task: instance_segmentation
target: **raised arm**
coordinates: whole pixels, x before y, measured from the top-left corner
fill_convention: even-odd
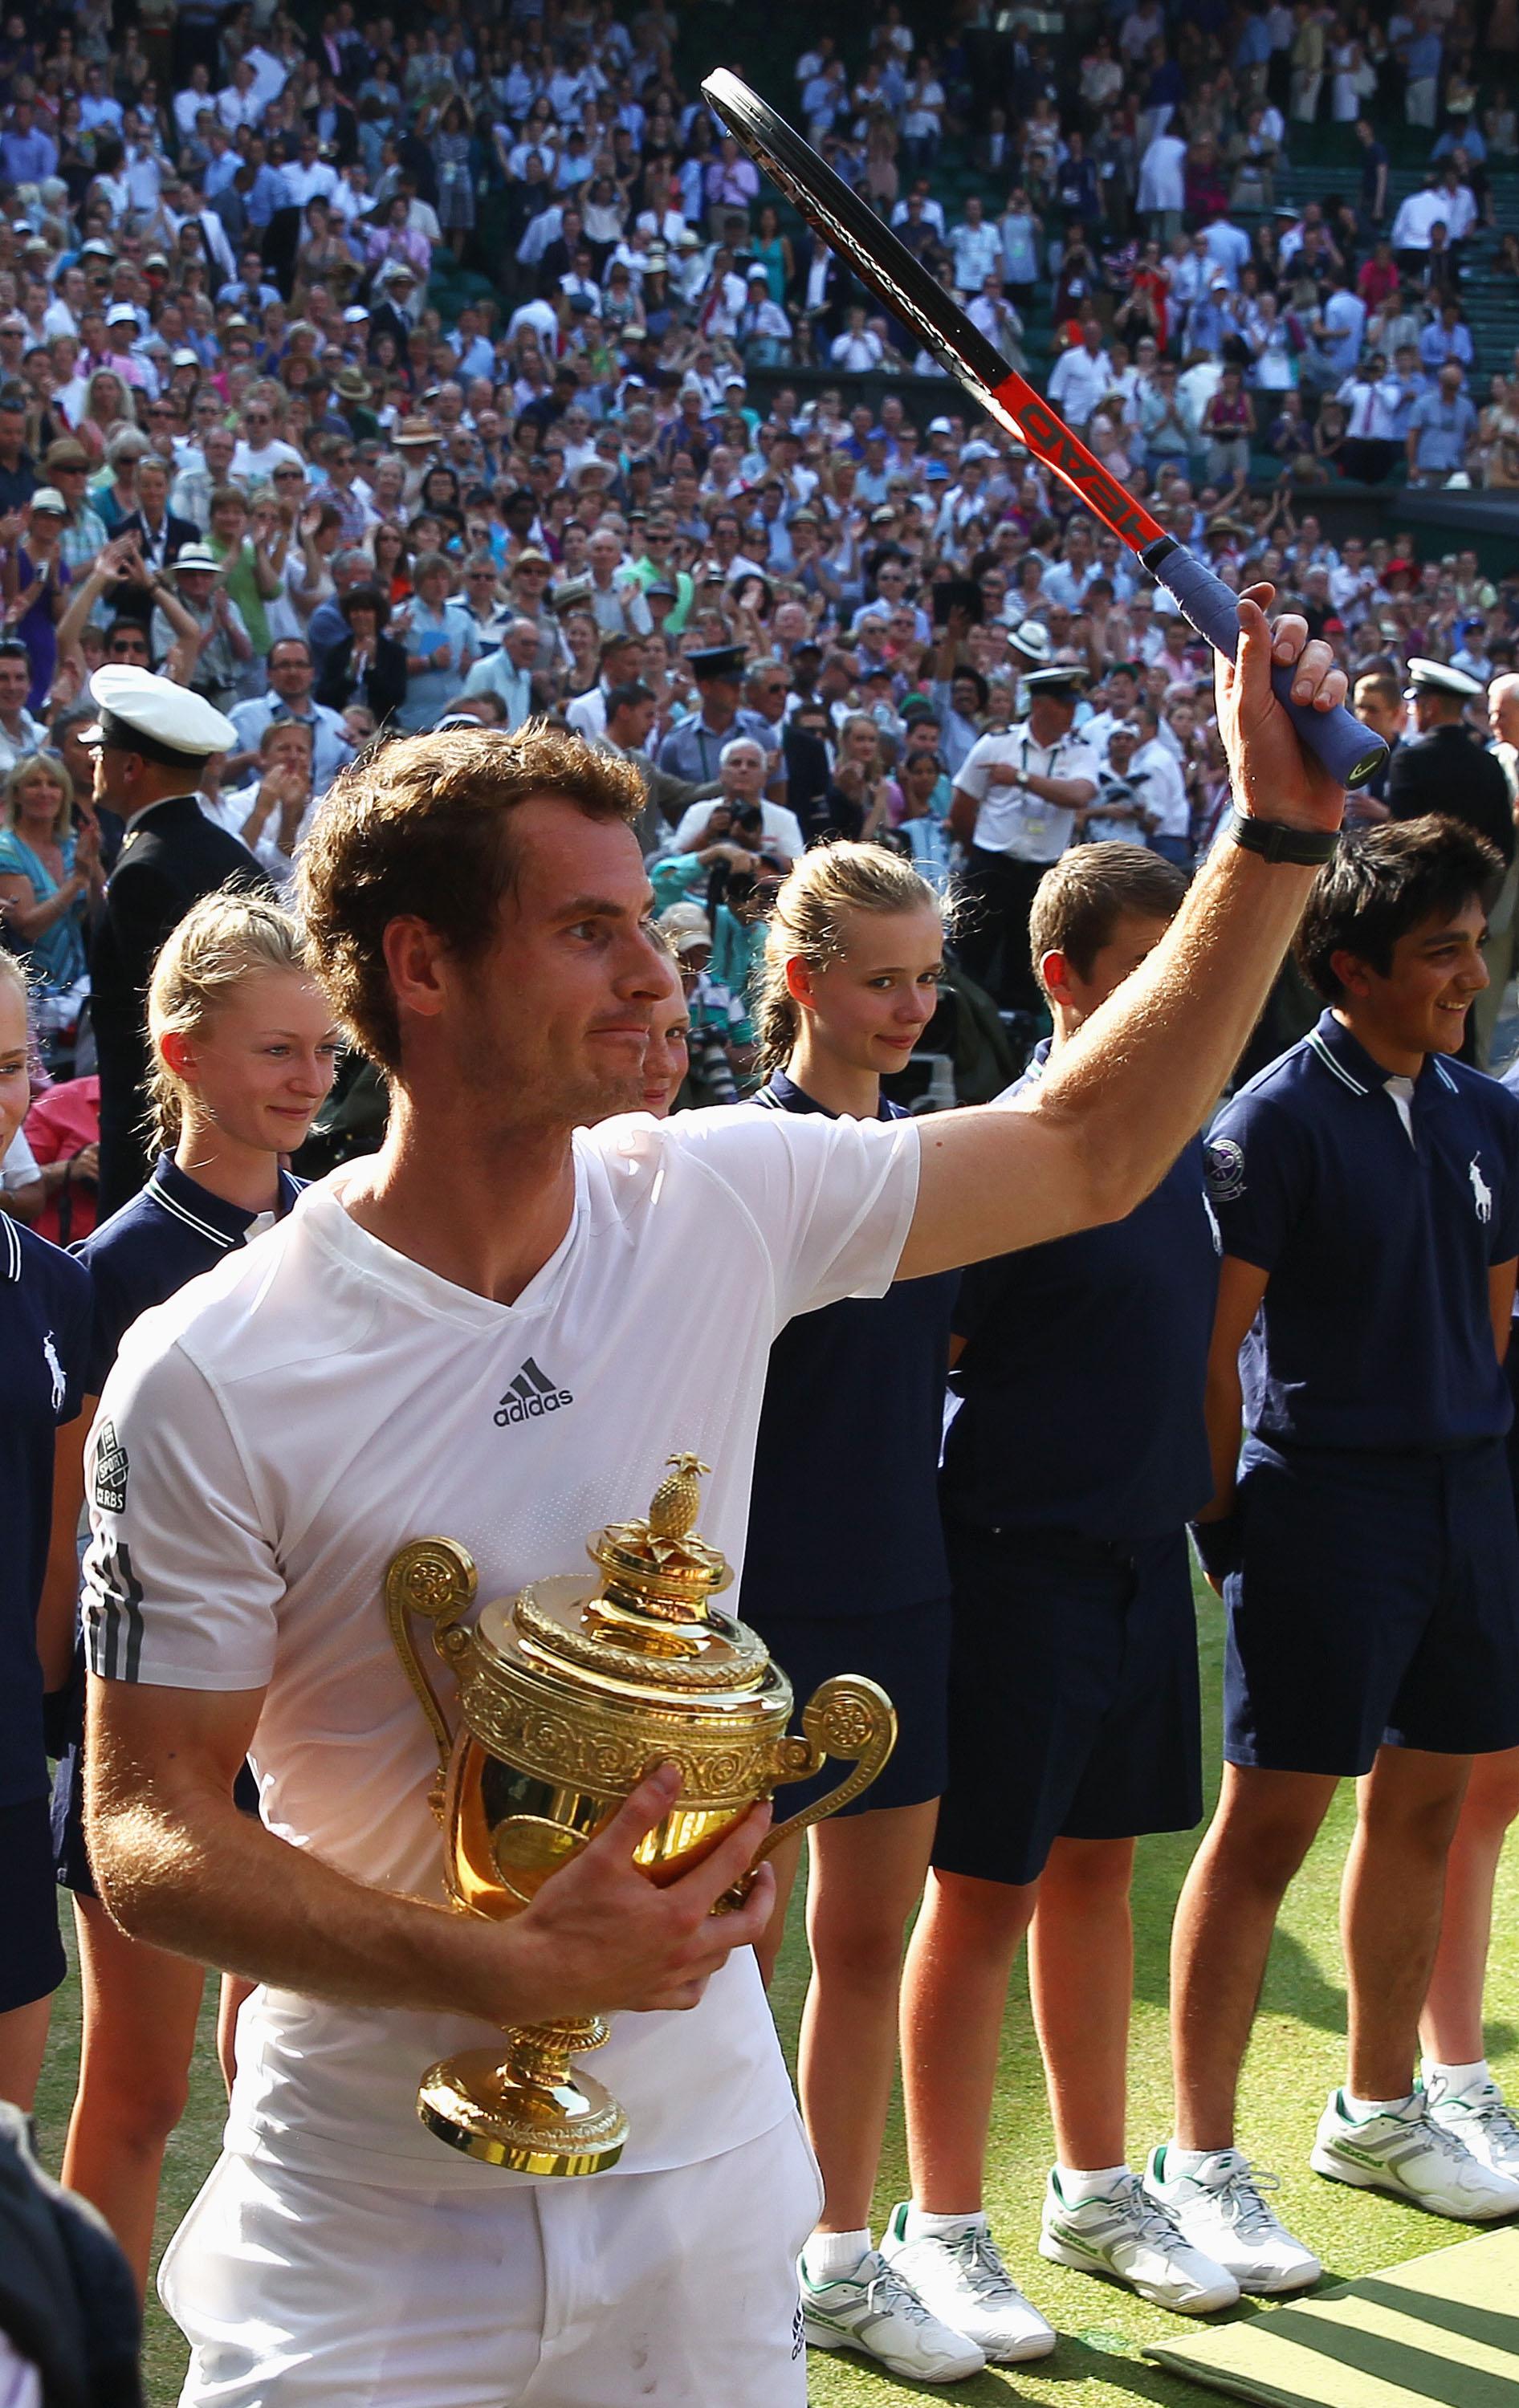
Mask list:
[[[58,654],[65,657],[79,643],[86,621],[106,587],[126,573],[126,558],[135,547],[120,538],[103,549],[84,580],[71,586],[68,607],[55,627],[55,642]]]
[[[918,1207],[897,1275],[909,1279],[1123,1218],[1149,1194],[1213,1106],[1258,1017],[1300,915],[1312,868],[1271,862],[1225,839],[1198,874],[1170,931],[1144,964],[1061,1051],[1027,1107],[986,1107],[929,1117],[921,1124],[922,1167]],[[1305,621],[1287,617],[1269,629],[1261,604],[1271,589],[1257,586],[1241,602],[1239,666],[1218,661],[1217,706],[1236,804],[1251,817],[1303,831],[1333,831],[1342,813],[1343,795],[1299,742],[1268,681],[1274,659],[1299,663],[1296,697],[1327,710],[1344,699],[1346,681],[1326,643],[1307,644]]]

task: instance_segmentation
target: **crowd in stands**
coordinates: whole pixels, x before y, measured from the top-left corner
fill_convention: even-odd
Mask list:
[[[1205,646],[1120,545],[1000,426],[988,423],[777,200],[697,94],[701,71],[662,0],[622,22],[607,0],[361,18],[342,0],[307,25],[259,0],[223,10],[90,1],[0,36],[0,767],[10,775],[0,849],[0,914],[38,981],[44,1053],[66,1070],[87,979],[87,931],[121,833],[88,811],[87,677],[103,661],[157,667],[233,715],[241,748],[211,764],[203,804],[284,885],[329,781],[380,730],[427,728],[451,710],[510,730],[545,712],[641,762],[665,904],[702,899],[710,923],[820,835],[881,835],[943,881],[967,843],[951,804],[971,746],[1025,722],[1032,675],[1073,669],[1074,739],[1092,749],[1104,808],[1079,808],[1062,842],[1119,829],[1185,864],[1211,842],[1226,794]],[[1493,175],[1515,156],[1514,9],[1270,7],[1120,4],[1073,18],[1067,40],[991,35],[973,11],[932,36],[893,6],[857,44],[819,34],[774,98],[1175,536],[1237,587],[1264,577],[1392,708],[1412,656],[1453,663],[1482,685],[1512,669],[1519,578],[1496,580],[1458,538],[1420,559],[1412,527],[1328,538],[1317,509],[1331,482],[1519,485],[1519,375],[1479,387],[1462,302],[1463,258],[1494,226]],[[1354,130],[1360,197],[1275,207],[1293,148],[1320,120]],[[1424,187],[1393,206],[1388,145],[1428,150]]]

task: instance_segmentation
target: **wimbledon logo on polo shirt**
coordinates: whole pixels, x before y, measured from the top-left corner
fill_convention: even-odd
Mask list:
[[[1226,1137],[1219,1137],[1208,1140],[1205,1149],[1205,1173],[1209,1193],[1213,1202],[1231,1202],[1239,1199],[1245,1192],[1245,1168],[1243,1149],[1237,1140]]]
[[[497,1426],[508,1426],[540,1418],[573,1403],[572,1392],[559,1386],[529,1357],[509,1386],[493,1416]]]

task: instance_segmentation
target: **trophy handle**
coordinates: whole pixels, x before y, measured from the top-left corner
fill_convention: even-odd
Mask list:
[[[387,1621],[395,1652],[428,1722],[437,1748],[440,1771],[447,1771],[453,1738],[413,1639],[408,1615],[417,1613],[433,1623],[435,1647],[444,1657],[455,1657],[468,1646],[467,1635],[460,1626],[478,1591],[478,1572],[472,1558],[461,1543],[437,1536],[411,1542],[392,1558],[385,1576],[384,1590]]]
[[[837,1787],[770,1831],[753,1858],[756,1865],[771,1856],[781,1843],[852,1802],[874,1781],[893,1753],[897,1734],[897,1716],[889,1697],[877,1684],[862,1675],[843,1674],[824,1682],[802,1711],[803,1738],[787,1734],[781,1742],[777,1784],[811,1777],[828,1756],[853,1761],[854,1769]]]

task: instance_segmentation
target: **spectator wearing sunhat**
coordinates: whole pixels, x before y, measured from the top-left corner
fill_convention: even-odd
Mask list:
[[[338,368],[334,386],[334,407],[350,429],[355,442],[362,442],[377,437],[380,431],[380,423],[371,407],[374,396],[373,388],[360,366],[351,365]],[[345,312],[345,325],[353,312]],[[360,313],[366,325],[368,313]]]
[[[100,718],[80,738],[96,752],[94,799],[125,821],[126,832],[91,949],[92,1011],[102,1086],[98,1210],[102,1222],[138,1191],[150,1167],[143,1140],[148,1064],[145,1026],[145,994],[159,948],[194,901],[229,882],[268,891],[268,882],[246,846],[205,817],[196,796],[208,757],[236,743],[235,727],[203,697],[143,669],[111,666],[95,671],[89,687]]]
[[[62,557],[62,538],[67,524],[68,503],[54,486],[40,486],[32,493],[28,523],[20,541],[5,551],[0,570],[7,610],[19,610],[9,631],[25,644],[32,667],[27,707],[38,714],[44,710],[57,659],[56,624],[63,613],[64,592],[72,580]]]
[[[1496,845],[1507,866],[1515,856],[1515,820],[1503,768],[1465,716],[1469,704],[1483,699],[1484,688],[1479,681],[1448,664],[1415,655],[1409,660],[1405,699],[1412,704],[1419,733],[1397,748],[1388,772],[1387,801],[1391,818],[1411,819],[1437,812],[1460,820]]]
[[[136,351],[145,332],[137,311],[129,302],[119,302],[111,306],[107,314],[107,350],[100,365],[113,371],[126,383],[146,394],[151,393],[156,385],[156,376]]]
[[[182,547],[171,568],[173,597],[161,586],[151,620],[150,640],[154,659],[165,660],[176,640],[185,636],[184,619],[191,621],[198,651],[188,679],[192,690],[218,710],[237,698],[241,673],[252,657],[253,644],[241,612],[219,579],[220,563],[208,545],[198,541]]]

